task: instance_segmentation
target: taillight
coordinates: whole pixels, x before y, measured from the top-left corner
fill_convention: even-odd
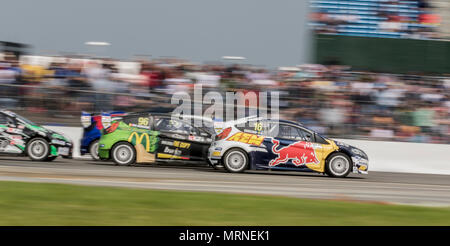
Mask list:
[[[111,133],[115,131],[119,125],[119,124],[118,122],[114,122],[111,126],[105,129],[105,134],[107,134]]]
[[[231,127],[225,129],[221,132],[223,133],[218,134],[216,138],[217,140],[221,140],[226,138],[228,136],[232,129]]]

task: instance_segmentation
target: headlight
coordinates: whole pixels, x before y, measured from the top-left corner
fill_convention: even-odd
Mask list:
[[[50,142],[53,144],[61,145],[65,145],[66,143],[67,142],[60,140],[54,139]]]
[[[352,151],[353,153],[361,156],[367,156],[364,154],[365,153],[361,151],[361,150],[353,148]]]

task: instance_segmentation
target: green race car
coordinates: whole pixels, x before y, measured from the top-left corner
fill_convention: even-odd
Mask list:
[[[72,155],[73,144],[69,139],[62,135],[46,128],[39,126],[25,118],[8,110],[0,110],[0,154],[17,155],[25,155],[35,161],[51,161],[60,156],[71,159]]]
[[[167,114],[140,113],[124,116],[122,120],[110,122],[110,117],[106,116],[102,116],[102,123],[104,127],[99,143],[98,153],[101,160],[112,160],[119,165],[128,165],[136,163],[173,162],[198,162],[207,164],[207,152],[212,140],[213,130],[196,127],[187,120],[173,119]]]

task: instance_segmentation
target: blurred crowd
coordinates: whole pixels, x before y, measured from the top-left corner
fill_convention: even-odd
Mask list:
[[[0,63],[0,107],[5,107],[21,112],[24,116],[36,114],[45,116],[46,122],[58,122],[62,117],[78,124],[80,112],[161,110],[175,107],[170,102],[171,95],[178,91],[191,92],[195,84],[201,84],[205,93],[209,91],[240,91],[245,92],[280,91],[280,118],[298,121],[315,130],[330,137],[352,138],[432,143],[450,143],[450,77],[434,77],[419,75],[397,75],[356,71],[344,66],[329,66],[309,64],[271,70],[233,62],[220,62],[208,64],[200,64],[173,58],[134,61],[125,63],[132,66],[120,65],[120,61],[109,59],[102,60],[58,57],[45,65],[30,64],[27,60],[8,55]]]
[[[317,0],[311,0],[313,12],[310,17],[312,27],[317,33],[381,37],[410,38],[441,38],[437,28],[441,22],[441,16],[436,12],[431,0],[413,0],[409,1],[397,0],[347,0],[339,1]]]

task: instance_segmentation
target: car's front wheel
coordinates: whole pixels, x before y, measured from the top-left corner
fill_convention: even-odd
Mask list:
[[[93,159],[95,160],[99,160],[98,150],[99,140],[96,140],[92,142],[89,148],[89,152]]]
[[[45,139],[41,138],[34,138],[27,144],[26,151],[31,160],[36,161],[44,161],[48,158],[50,151],[50,147],[48,143]]]
[[[352,168],[352,163],[350,159],[346,154],[340,153],[334,153],[328,158],[327,159],[325,172],[330,176],[333,177],[345,177],[351,172]]]
[[[120,142],[114,146],[111,152],[112,158],[115,163],[119,165],[130,165],[134,163],[136,159],[136,153],[135,149],[133,145],[127,142]]]
[[[240,149],[234,149],[227,151],[223,158],[224,167],[230,172],[236,173],[245,171],[246,170],[249,163],[249,159],[247,155],[247,153]]]

